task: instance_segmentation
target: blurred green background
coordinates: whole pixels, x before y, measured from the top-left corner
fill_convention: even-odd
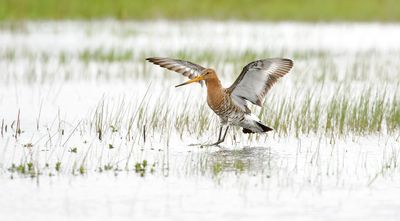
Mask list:
[[[202,0],[198,1],[182,0],[64,0],[0,0],[0,20],[51,19],[101,19],[105,18],[126,19],[137,19],[141,20],[152,19],[211,19],[224,20],[228,19],[247,20],[289,20],[312,21],[400,21],[400,0]]]

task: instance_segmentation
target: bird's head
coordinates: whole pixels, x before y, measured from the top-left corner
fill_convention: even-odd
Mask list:
[[[207,82],[208,80],[217,78],[217,76],[214,70],[209,68],[203,70],[200,75],[195,78],[192,79],[181,84],[174,86],[177,87],[178,87],[192,83],[201,81],[203,80]]]

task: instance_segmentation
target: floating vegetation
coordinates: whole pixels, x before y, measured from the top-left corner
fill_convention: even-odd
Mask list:
[[[147,173],[151,173],[152,174],[155,172],[155,168],[156,164],[154,163],[150,165],[149,166],[147,160],[143,160],[141,163],[136,163],[135,166],[135,172],[141,176],[142,177],[144,177]]]

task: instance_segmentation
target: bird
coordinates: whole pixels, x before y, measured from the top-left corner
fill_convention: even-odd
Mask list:
[[[270,58],[253,61],[246,65],[232,85],[228,88],[224,88],[221,83],[215,70],[211,68],[206,68],[198,64],[183,60],[177,59],[158,57],[150,57],[145,59],[156,65],[181,74],[191,79],[174,87],[179,87],[196,82],[207,85],[207,101],[208,105],[216,114],[220,119],[220,126],[218,138],[216,142],[203,146],[219,146],[225,139],[228,130],[230,126],[238,126],[242,128],[243,133],[247,134],[268,132],[274,130],[262,123],[258,117],[251,113],[248,103],[262,107],[264,102],[264,97],[276,82],[290,71],[293,66],[293,60],[286,58]],[[225,126],[225,132],[221,134]]]

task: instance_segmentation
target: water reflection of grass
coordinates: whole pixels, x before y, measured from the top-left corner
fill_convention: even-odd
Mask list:
[[[245,173],[249,174],[254,175],[262,173],[269,173],[266,170],[270,169],[272,160],[275,156],[271,153],[270,147],[245,147],[240,149],[223,149],[209,154],[207,161],[210,165],[211,170],[213,175],[217,176],[223,173],[228,173],[232,172],[236,174]]]
[[[233,149],[229,149],[221,147],[217,148],[207,147],[205,148],[191,147],[189,152],[175,156],[174,161],[178,161],[178,170],[184,171],[185,176],[191,177],[199,175],[220,177],[224,175],[233,174],[238,175],[243,174],[258,175],[266,173],[273,163],[273,158],[277,157],[277,154],[272,152],[270,147],[266,146],[248,146],[244,147],[237,147]]]

